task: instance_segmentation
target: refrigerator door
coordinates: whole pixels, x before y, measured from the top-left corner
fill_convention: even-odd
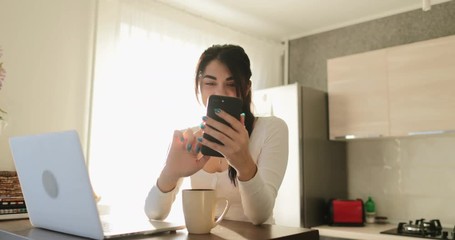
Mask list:
[[[301,167],[300,163],[301,155],[301,140],[300,131],[301,127],[300,114],[300,87],[296,84],[289,85],[260,90],[253,91],[253,109],[256,116],[276,116],[282,119],[287,123],[289,131],[289,153],[287,169],[276,199],[274,211],[274,216],[276,224],[288,226],[299,227],[302,225],[301,218],[301,202],[302,190],[301,186],[302,178],[300,171]]]
[[[324,224],[326,215],[327,203],[330,198],[347,198],[346,157],[346,147],[344,142],[329,141],[328,132],[328,117],[327,94],[322,91],[301,86],[297,83],[288,85],[253,91],[253,111],[258,116],[276,116],[281,118],[287,123],[289,131],[289,155],[287,169],[275,203],[274,214],[276,224],[297,227],[311,227]]]

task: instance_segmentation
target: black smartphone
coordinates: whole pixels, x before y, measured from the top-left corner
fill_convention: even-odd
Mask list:
[[[221,118],[215,113],[214,109],[218,108],[226,112],[232,116],[240,120],[240,116],[242,112],[242,101],[240,98],[224,96],[216,95],[211,95],[209,98],[207,108],[207,116],[225,124],[230,126],[225,120]],[[208,147],[203,145],[200,152],[204,155],[218,157],[224,157],[220,153]],[[209,135],[204,133],[203,137],[208,140],[219,144],[223,144],[221,142]]]

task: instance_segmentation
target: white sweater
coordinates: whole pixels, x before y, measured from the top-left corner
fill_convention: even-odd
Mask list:
[[[241,181],[237,180],[237,188],[231,183],[226,170],[225,172],[208,173],[202,170],[191,176],[191,188],[205,188],[216,189],[217,196],[227,198],[230,202],[231,206],[224,218],[225,219],[241,221],[248,221],[254,224],[270,223],[274,224],[273,211],[276,197],[284,176],[286,170],[288,158],[288,129],[286,124],[282,119],[275,117],[259,117],[256,122],[254,129],[250,137],[249,149],[252,157],[258,168],[256,175],[248,181]],[[172,204],[183,180],[181,178],[176,188],[167,193],[162,193],[156,185],[152,187],[146,199],[144,208],[145,212],[150,219],[163,219],[167,217],[171,209]],[[221,215],[224,205],[221,203],[217,210],[217,216]]]

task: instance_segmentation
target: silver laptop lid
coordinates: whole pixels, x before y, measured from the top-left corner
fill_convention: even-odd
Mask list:
[[[103,232],[93,192],[78,135],[76,131],[66,131],[28,136],[10,137],[10,146],[25,200],[30,220],[33,226],[96,239],[103,239]]]

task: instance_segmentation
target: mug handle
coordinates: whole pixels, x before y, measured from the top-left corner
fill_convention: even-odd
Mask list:
[[[228,200],[225,198],[217,198],[217,202],[221,200],[224,200],[226,204],[226,205],[222,213],[219,217],[214,223],[212,227],[214,227],[220,223],[222,221],[230,206],[229,200]]]

